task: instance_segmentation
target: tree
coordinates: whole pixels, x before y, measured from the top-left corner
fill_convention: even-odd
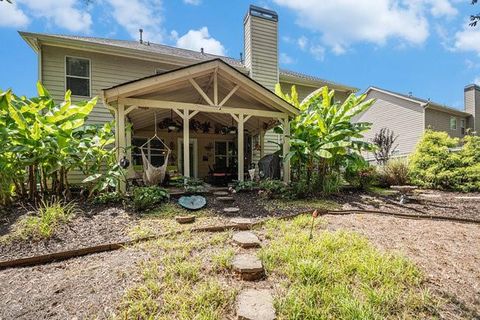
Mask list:
[[[381,164],[387,163],[390,158],[390,156],[394,153],[398,146],[398,144],[395,145],[396,140],[398,139],[398,135],[395,135],[394,132],[387,128],[383,128],[377,133],[376,133],[373,139],[373,143],[377,146],[376,150],[374,152],[374,156],[377,162]]]
[[[335,92],[327,87],[323,87],[313,92],[301,102],[299,102],[295,86],[292,86],[290,95],[283,93],[281,87],[277,84],[275,93],[301,110],[301,114],[290,122],[290,137],[291,149],[285,160],[291,159],[294,176],[298,180],[304,178],[308,189],[314,176],[318,178],[319,187],[323,187],[326,177],[332,173],[338,173],[341,166],[354,154],[358,154],[364,150],[373,150],[373,144],[361,140],[364,132],[370,129],[371,124],[364,122],[352,123],[353,117],[369,108],[375,100],[366,100],[366,95],[357,96],[352,94],[342,103],[334,102],[334,96]],[[279,127],[275,132],[282,133],[283,129]]]
[[[475,27],[480,20],[480,14],[470,15],[470,26]],[[477,0],[472,0],[471,3],[473,5],[474,5],[479,1]]]

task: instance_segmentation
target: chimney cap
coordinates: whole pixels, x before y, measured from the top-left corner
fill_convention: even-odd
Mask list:
[[[265,19],[277,22],[278,20],[278,14],[274,11],[257,6],[253,5],[250,5],[248,13],[248,15],[254,16]]]
[[[472,89],[479,90],[480,92],[480,86],[476,84],[468,84],[470,85],[466,85],[464,89],[464,91],[466,91]]]

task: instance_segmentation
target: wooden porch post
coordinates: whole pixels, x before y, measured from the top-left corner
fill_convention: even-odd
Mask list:
[[[115,113],[116,117],[116,121],[117,141],[117,163],[125,156],[126,146],[126,141],[125,118],[125,108],[124,104],[118,104],[117,108],[117,112]],[[123,179],[120,180],[119,190],[122,194],[126,192],[126,181]]]
[[[190,146],[189,139],[190,141],[189,134],[189,110],[187,109],[182,113],[184,114],[183,119],[183,156],[184,166],[183,170],[184,176],[189,178],[190,176],[190,155],[189,144]]]
[[[259,135],[260,153],[260,159],[264,157],[265,153],[264,146],[265,148],[265,130],[262,128],[260,131]]]
[[[290,128],[289,119],[287,118],[283,120],[283,155],[284,159],[290,151],[290,138],[289,140],[290,132]],[[290,161],[284,161],[283,166],[284,171],[283,174],[283,178],[284,182],[289,183],[291,178],[290,176],[291,174]]]
[[[238,115],[237,126],[238,144],[237,148],[238,150],[237,154],[238,158],[237,164],[238,168],[238,180],[240,181],[244,181],[244,114],[240,114]]]
[[[127,147],[126,156],[130,163],[130,167],[129,165],[128,170],[127,177],[132,179],[135,175],[135,171],[133,166],[132,155],[131,142],[132,144],[132,126],[130,122],[127,122],[128,129],[126,131],[126,149]]]

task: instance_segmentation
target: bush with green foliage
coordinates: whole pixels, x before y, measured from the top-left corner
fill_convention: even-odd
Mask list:
[[[252,191],[256,189],[258,189],[258,185],[260,185],[255,181],[250,180],[247,180],[243,181],[235,181],[234,189],[238,192],[245,191]]]
[[[123,197],[122,195],[116,192],[104,192],[106,193],[101,193],[94,197],[92,202],[95,204],[116,204],[122,202],[124,198]]]
[[[329,192],[336,189],[342,184],[339,175],[340,169],[351,156],[365,150],[372,151],[374,148],[373,144],[361,140],[364,132],[370,129],[371,124],[364,122],[352,122],[353,117],[365,111],[373,104],[374,100],[366,100],[366,95],[357,96],[352,94],[342,103],[337,103],[334,98],[335,92],[327,87],[323,87],[313,92],[300,103],[294,85],[291,89],[291,94],[286,94],[282,92],[280,85],[277,85],[275,93],[301,110],[300,114],[290,122],[290,137],[291,147],[289,152],[284,160],[291,160],[292,168],[292,181],[298,181],[305,178],[305,186],[310,194],[318,191]],[[283,133],[283,127],[278,127],[274,129],[278,133]]]
[[[9,204],[15,196],[19,198],[34,200],[47,197],[51,195],[69,197],[70,190],[68,180],[69,173],[73,170],[82,170],[86,175],[97,174],[90,179],[89,188],[98,190],[116,186],[122,172],[115,163],[114,135],[111,124],[107,124],[102,127],[85,125],[85,121],[96,104],[97,98],[76,104],[72,103],[69,90],[65,95],[65,100],[57,105],[42,85],[37,83],[38,97],[30,98],[16,96],[10,90],[5,92],[0,91],[0,165],[0,204]],[[107,168],[108,174],[102,174],[102,169]]]
[[[447,133],[428,130],[422,137],[410,159],[410,175],[413,183],[423,187],[431,188],[455,190],[465,192],[476,191],[480,191],[480,137],[472,135],[467,135],[463,139],[451,138]]]
[[[345,179],[352,187],[363,190],[367,190],[372,185],[376,178],[376,169],[360,156],[356,156],[347,161],[345,168],[344,177]]]
[[[260,193],[268,198],[282,198],[287,196],[289,190],[288,186],[285,182],[278,180],[270,179],[260,180],[258,187],[261,191],[262,192]]]
[[[156,186],[150,186],[148,187],[138,187],[133,189],[133,193],[132,197],[134,208],[138,211],[143,211],[148,209],[152,209],[154,206],[166,201],[169,199],[169,194],[167,190],[163,188]]]
[[[378,173],[378,184],[385,187],[389,187],[393,185],[408,185],[410,182],[410,177],[408,161],[405,159],[392,159],[383,165],[378,167],[377,171]]]

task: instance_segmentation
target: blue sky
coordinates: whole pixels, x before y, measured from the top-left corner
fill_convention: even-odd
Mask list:
[[[372,85],[404,93],[412,92],[414,95],[463,109],[463,87],[471,83],[480,83],[480,27],[468,28],[468,16],[480,10],[480,6],[471,6],[469,0],[349,0],[327,1],[307,0],[255,0],[249,1],[191,0],[14,0],[13,5],[0,1],[0,55],[2,66],[0,76],[0,89],[13,88],[16,93],[29,96],[34,95],[37,76],[37,56],[18,35],[17,30],[67,34],[76,34],[123,39],[136,39],[139,27],[145,29],[145,40],[199,50],[202,46],[208,52],[238,57],[243,48],[243,17],[250,3],[276,10],[279,15],[279,46],[282,67],[357,87],[363,90]]]

